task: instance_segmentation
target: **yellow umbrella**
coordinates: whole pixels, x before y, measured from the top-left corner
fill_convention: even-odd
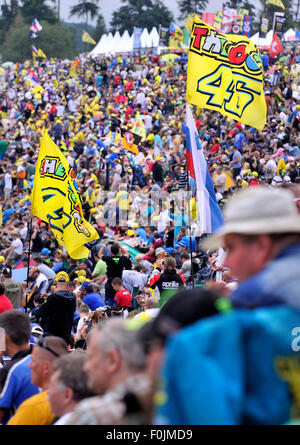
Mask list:
[[[163,54],[165,55],[161,56],[161,60],[168,62],[171,60],[171,61],[175,61],[173,60],[180,58],[180,56],[174,53],[169,53],[167,54]]]

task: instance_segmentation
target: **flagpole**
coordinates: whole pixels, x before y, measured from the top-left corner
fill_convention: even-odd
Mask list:
[[[30,260],[31,252],[31,246],[32,228],[32,217],[30,218],[29,227],[29,242],[28,253],[27,272],[27,283],[26,287],[25,306],[25,312],[27,312],[28,296],[29,279]]]
[[[190,201],[190,194],[189,175],[187,167],[186,170],[187,178],[187,182],[188,202],[188,221],[189,227],[188,225],[189,231],[189,240],[190,248],[191,268],[191,272],[192,286],[194,289],[194,276],[193,257],[192,245],[191,228],[191,220]]]

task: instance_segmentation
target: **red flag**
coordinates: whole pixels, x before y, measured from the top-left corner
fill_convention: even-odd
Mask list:
[[[272,58],[274,57],[284,50],[284,49],[276,33],[274,33],[273,38],[270,49],[270,54]]]

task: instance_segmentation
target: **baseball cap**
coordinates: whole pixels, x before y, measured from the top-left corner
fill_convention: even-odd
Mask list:
[[[56,274],[56,276],[55,281],[58,282],[58,281],[61,282],[68,282],[70,281],[69,276],[65,271],[61,271]]]
[[[185,289],[178,292],[169,299],[161,308],[154,320],[147,323],[139,329],[138,337],[142,342],[147,343],[154,339],[159,339],[164,345],[169,336],[178,330],[199,320],[207,317],[215,315],[221,312],[227,312],[231,310],[231,302],[227,299],[221,298],[216,294],[205,289]]]
[[[79,290],[81,291],[84,290],[88,291],[88,292],[93,290],[93,289],[89,281],[84,281],[81,286]]]
[[[7,267],[6,267],[2,270],[2,274],[5,276],[10,277],[12,276],[12,272],[11,268]]]
[[[37,324],[32,324],[31,334],[42,335],[44,334],[42,333],[44,333],[42,328]]]
[[[86,281],[86,277],[82,275],[78,275],[80,276],[74,278],[74,282],[84,283],[82,282]]]
[[[51,254],[51,250],[47,249],[48,248],[43,248],[41,251],[41,255],[47,255]]]

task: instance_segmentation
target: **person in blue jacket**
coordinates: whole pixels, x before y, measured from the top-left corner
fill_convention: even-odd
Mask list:
[[[81,293],[82,291],[83,299],[83,303],[90,307],[89,308],[91,309],[89,310],[94,311],[100,307],[106,306],[105,305],[105,304],[99,293],[95,292],[93,286],[89,281],[85,281],[80,288]]]
[[[230,313],[220,314],[204,319],[178,331],[169,337],[165,349],[165,357],[160,376],[159,396],[153,424],[192,425],[199,424],[254,425],[273,425],[291,422],[300,417],[300,406],[298,394],[298,372],[300,361],[300,300],[299,296],[300,282],[300,217],[296,207],[293,194],[286,189],[257,186],[238,192],[228,203],[224,209],[225,225],[203,243],[203,248],[223,247],[227,251],[224,266],[229,268],[238,281],[238,288],[229,296],[233,309]]]

